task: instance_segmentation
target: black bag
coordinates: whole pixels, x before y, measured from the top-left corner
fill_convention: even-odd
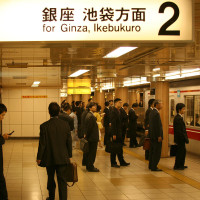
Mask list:
[[[88,142],[85,138],[81,138],[80,141],[80,148],[83,152],[84,153],[88,153],[89,151],[89,146]]]
[[[73,186],[75,182],[78,182],[78,178],[77,165],[76,163],[69,163],[67,166],[67,176],[66,178],[67,182],[72,182],[73,184],[71,186],[67,184],[70,188],[71,187]]]
[[[175,144],[173,145],[171,145],[170,150],[170,157],[176,156],[177,151],[177,147],[179,147]]]
[[[110,141],[109,140],[106,144],[105,152],[106,151],[108,153],[114,153],[119,154],[123,152],[123,147],[122,143],[121,143]]]

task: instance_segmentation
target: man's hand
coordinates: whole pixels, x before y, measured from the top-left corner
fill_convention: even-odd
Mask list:
[[[72,158],[69,158],[70,163],[72,163]]]
[[[162,142],[162,137],[158,137],[158,142]]]
[[[10,136],[8,134],[4,134],[3,137],[6,141]]]
[[[115,142],[116,138],[116,135],[113,135],[113,139]]]
[[[145,130],[145,136],[147,136],[149,132],[148,130]]]
[[[38,165],[40,165],[41,161],[42,160],[38,160],[36,161]]]
[[[111,127],[111,123],[109,123],[110,128]]]

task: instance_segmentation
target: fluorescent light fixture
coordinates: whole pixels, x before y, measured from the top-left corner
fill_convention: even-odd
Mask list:
[[[60,93],[60,97],[67,97],[67,93]]]
[[[167,80],[178,79],[182,77],[179,75],[173,75],[175,76],[170,76],[164,78]]]
[[[116,58],[121,56],[139,47],[120,47],[118,48],[113,51],[109,53],[105,56],[102,58]]]
[[[79,70],[69,76],[70,77],[77,77],[91,70]]]
[[[156,74],[154,75],[152,76],[154,77],[160,77],[160,74]]]
[[[159,68],[155,68],[153,69],[154,73],[155,71],[159,71],[161,69]]]
[[[115,88],[113,84],[111,83],[106,83],[102,85],[104,86],[100,89],[104,90],[108,90],[113,89]]]
[[[147,82],[147,77],[143,77],[139,78],[135,78],[130,81],[124,81],[123,85],[124,83],[124,86],[129,87],[127,86],[132,86],[146,84],[150,83],[151,82]]]
[[[33,85],[39,85],[40,83],[40,81],[34,81]]]

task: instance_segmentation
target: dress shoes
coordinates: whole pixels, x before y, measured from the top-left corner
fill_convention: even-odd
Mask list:
[[[121,165],[119,166],[126,166],[130,165],[130,163],[124,162],[119,164]]]
[[[51,197],[47,197],[46,200],[54,200],[56,198],[51,199],[49,198]]]
[[[99,169],[95,168],[91,168],[93,169],[87,169],[88,172],[100,172]]]
[[[189,167],[188,166],[184,166],[185,169]]]
[[[111,164],[111,167],[118,168],[120,168],[120,166],[116,164]]]
[[[174,170],[184,170],[186,168],[182,167],[174,167]]]
[[[157,171],[155,172],[161,171],[162,171],[162,170],[158,168],[156,169],[151,169],[151,171]]]

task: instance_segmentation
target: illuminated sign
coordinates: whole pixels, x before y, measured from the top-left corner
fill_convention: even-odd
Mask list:
[[[9,0],[9,1],[0,1],[0,41],[4,42],[7,41],[102,41],[111,40],[126,41],[171,41],[175,42],[184,41],[193,41],[193,0],[175,0],[171,1],[161,0],[102,0],[75,0],[71,1],[61,0]]]

